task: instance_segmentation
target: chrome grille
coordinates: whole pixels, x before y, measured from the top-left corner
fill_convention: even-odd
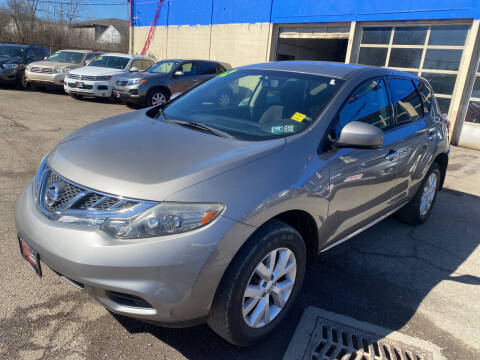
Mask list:
[[[72,200],[82,192],[82,189],[71,184],[60,178],[57,174],[50,170],[49,175],[47,180],[46,189],[50,189],[55,184],[57,184],[59,191],[59,197],[57,201],[50,205],[45,201],[45,206],[49,211],[54,212],[61,209],[65,208]]]
[[[81,76],[79,75],[74,74],[70,74],[69,73],[68,78],[73,79],[80,80],[81,78]]]
[[[97,77],[93,76],[82,75],[81,78],[81,80],[91,81],[95,81],[97,79],[95,78]]]
[[[155,202],[144,201],[131,199],[126,199],[120,196],[116,196],[99,192],[79,185],[67,180],[50,168],[46,167],[41,176],[41,180],[40,189],[37,200],[37,204],[41,211],[51,218],[57,218],[61,215],[71,213],[99,217],[123,217],[130,216],[134,213],[138,213],[154,205]]]
[[[52,68],[36,67],[32,67],[30,70],[30,72],[37,73],[51,74],[53,73],[53,69]]]

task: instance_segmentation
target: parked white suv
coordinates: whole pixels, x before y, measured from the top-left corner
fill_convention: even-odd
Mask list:
[[[84,96],[107,97],[111,97],[115,79],[116,76],[126,74],[132,72],[144,71],[153,65],[155,61],[147,57],[116,53],[109,53],[100,56],[93,61],[88,65],[68,72],[64,82],[64,90],[71,96],[77,98]]]

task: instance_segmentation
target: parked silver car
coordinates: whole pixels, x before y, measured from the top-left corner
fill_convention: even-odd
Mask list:
[[[445,177],[449,150],[446,120],[441,114],[430,86],[426,81],[410,74],[382,68],[318,62],[281,62],[247,66],[225,72],[184,94],[166,105],[116,116],[88,125],[65,138],[42,162],[35,177],[18,199],[15,216],[22,255],[40,276],[45,264],[79,289],[87,292],[112,312],[168,326],[185,326],[206,321],[214,331],[234,345],[250,345],[268,336],[282,321],[301,289],[307,262],[320,252],[333,247],[396,212],[401,219],[413,224],[422,223],[428,218]],[[229,106],[219,106],[215,97],[223,87],[245,96]]]
[[[34,87],[41,90],[45,87],[64,87],[64,82],[65,76],[68,71],[88,65],[94,59],[102,54],[102,52],[86,50],[60,50],[50,56],[42,61],[32,63],[27,66],[25,72],[26,80]]]

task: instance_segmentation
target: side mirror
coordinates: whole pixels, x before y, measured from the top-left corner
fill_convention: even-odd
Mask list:
[[[366,148],[378,148],[382,146],[384,138],[384,132],[376,126],[366,123],[356,121],[352,121],[344,126],[341,131],[338,141],[336,142],[336,146],[341,147]]]
[[[169,101],[173,101],[173,100],[183,94],[181,93],[183,92],[178,92],[173,94],[170,96],[170,97]]]
[[[139,72],[139,69],[136,67],[132,67],[130,70],[130,72]]]
[[[177,72],[176,70],[174,74],[172,74],[176,77],[179,76],[183,76],[184,74],[184,72],[179,70]]]

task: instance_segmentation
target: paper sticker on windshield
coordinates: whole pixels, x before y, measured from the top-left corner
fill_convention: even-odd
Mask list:
[[[335,79],[331,79],[329,84],[332,85],[336,85]]]
[[[219,77],[224,77],[228,75],[237,71],[236,69],[232,69],[234,70],[227,71],[216,76]]]
[[[292,115],[291,119],[298,122],[302,122],[307,116],[304,114],[297,112],[296,113]]]

